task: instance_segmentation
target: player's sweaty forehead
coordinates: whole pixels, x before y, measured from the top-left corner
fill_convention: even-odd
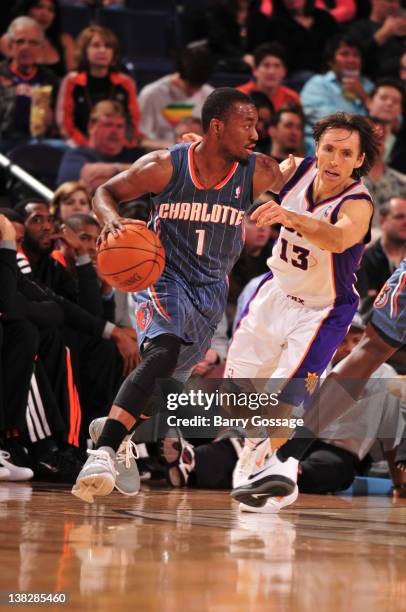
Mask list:
[[[339,149],[350,149],[358,154],[360,153],[360,137],[357,130],[349,130],[345,128],[330,128],[325,131],[320,138],[319,145],[331,145]]]
[[[258,120],[258,114],[255,105],[249,103],[245,103],[237,102],[239,103],[234,103],[227,117],[228,121],[234,121],[243,122],[247,121],[256,123]]]

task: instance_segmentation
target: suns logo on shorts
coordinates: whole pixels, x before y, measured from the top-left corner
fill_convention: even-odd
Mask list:
[[[390,290],[390,287],[388,283],[385,283],[385,284],[380,291],[376,298],[374,302],[374,307],[377,308],[383,308],[386,304],[388,302]]]
[[[316,388],[318,383],[319,377],[315,372],[308,372],[307,375],[305,382],[306,389],[309,395],[313,394]]]
[[[152,306],[150,302],[142,302],[139,306],[136,312],[137,322],[138,326],[141,331],[145,331],[149,326],[152,322],[153,312]]]

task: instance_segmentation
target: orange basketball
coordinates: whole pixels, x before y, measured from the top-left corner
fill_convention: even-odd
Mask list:
[[[122,291],[135,292],[145,289],[157,281],[164,269],[165,263],[165,253],[162,245],[157,235],[142,225],[125,224],[125,230],[117,237],[109,234],[106,242],[99,246],[97,252],[97,267],[100,274],[111,286]]]

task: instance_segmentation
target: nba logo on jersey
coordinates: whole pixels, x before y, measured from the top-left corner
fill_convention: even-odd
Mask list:
[[[241,186],[239,185],[235,190],[234,198],[237,199],[239,199],[241,194]]]
[[[330,215],[331,211],[334,207],[334,204],[332,204],[326,208],[323,214],[324,217],[328,217]]]

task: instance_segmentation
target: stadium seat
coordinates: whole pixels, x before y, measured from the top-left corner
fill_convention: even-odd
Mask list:
[[[177,6],[180,2],[176,0],[126,0],[126,8],[134,10],[162,10],[166,11],[170,10],[175,11]]]
[[[209,0],[180,0],[179,5],[185,10],[193,9],[206,11],[210,9],[210,7],[214,4]]]
[[[61,7],[61,15],[62,31],[71,34],[75,39],[79,33],[91,23],[92,19],[92,14],[90,8],[83,6],[71,6],[64,4]]]
[[[250,72],[235,72],[227,71],[216,68],[210,80],[210,84],[214,87],[232,87],[234,88],[242,84],[250,79]]]
[[[7,154],[7,157],[14,163],[18,165],[42,183],[52,190],[56,189],[56,179],[61,159],[65,151],[63,148],[55,147],[48,144],[27,144],[16,147]],[[8,181],[9,196],[14,204],[22,197],[26,197],[31,194],[30,189],[11,176]]]
[[[177,45],[177,24],[175,14],[170,10],[150,10],[146,11],[101,9],[98,14],[98,20],[99,24],[110,29],[118,36],[120,43],[120,51],[122,56],[138,58],[166,58]]]
[[[126,70],[133,78],[136,83],[138,92],[146,85],[166,75],[176,71],[176,62],[170,58],[145,58],[129,57],[122,60]]]

